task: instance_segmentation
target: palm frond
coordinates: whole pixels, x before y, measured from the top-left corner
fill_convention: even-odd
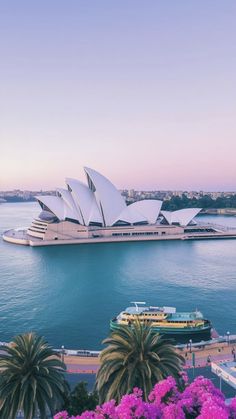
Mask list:
[[[96,386],[99,396],[99,402],[102,403],[113,398],[118,402],[124,394],[132,392],[133,388],[137,386],[143,390],[143,396],[146,401],[154,384],[169,375],[177,376],[184,363],[184,359],[176,351],[170,340],[163,339],[160,335],[152,333],[149,325],[140,323],[138,320],[131,327],[121,326],[115,331],[111,332],[110,336],[102,342],[108,346],[101,352],[100,357],[101,364],[96,379]]]

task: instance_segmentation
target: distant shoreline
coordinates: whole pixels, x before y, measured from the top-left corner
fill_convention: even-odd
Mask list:
[[[13,198],[15,199],[8,199],[0,200],[0,203],[23,203],[32,202],[36,202],[38,201],[34,198],[25,200],[26,199],[17,198],[19,199]]]
[[[205,208],[207,209],[202,209],[202,211],[197,215],[227,215],[236,216],[236,208],[215,208],[217,209],[209,208]]]
[[[236,216],[236,208],[232,208],[228,207],[229,208],[203,208],[199,214],[197,215],[225,215]],[[37,199],[35,198],[24,200],[26,199],[20,198],[17,199],[15,198],[11,199],[8,199],[0,200],[0,204],[13,203],[20,203],[37,202]],[[189,208],[187,207],[182,207],[185,208]]]

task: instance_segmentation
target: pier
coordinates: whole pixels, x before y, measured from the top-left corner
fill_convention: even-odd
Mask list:
[[[206,342],[195,343],[190,346],[185,344],[175,348],[185,359],[185,368],[190,368],[194,367],[197,368],[209,366],[211,362],[217,363],[224,362],[229,362],[235,360],[231,350],[235,349],[236,352],[236,335],[230,335],[230,341],[228,336],[218,338],[212,341]],[[56,351],[59,352],[67,367],[67,373],[84,374],[96,374],[100,366],[99,351],[88,351],[86,356],[77,353],[81,351],[71,350],[58,350]]]

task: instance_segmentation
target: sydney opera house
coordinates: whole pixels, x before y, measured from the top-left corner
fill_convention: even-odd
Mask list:
[[[194,217],[200,212],[200,208],[190,208],[178,210],[173,212],[161,210],[162,201],[153,199],[141,200],[128,205],[122,195],[108,179],[96,171],[86,167],[85,172],[87,184],[75,179],[66,178],[66,189],[58,188],[55,195],[49,195],[35,196],[41,208],[38,217],[34,219],[28,229],[13,229],[6,231],[3,235],[3,239],[12,243],[35,246],[63,244],[75,244],[105,242],[183,239],[235,237],[235,230],[226,234],[225,229],[214,228],[216,226],[196,224]]]
[[[96,171],[86,167],[85,172],[87,184],[75,179],[66,178],[66,189],[58,188],[56,191],[56,196],[35,196],[41,208],[41,212],[28,229],[27,236],[39,240],[49,241],[58,240],[68,241],[78,239],[96,239],[100,238],[121,239],[156,239],[160,236],[181,234],[186,226],[195,224],[193,219],[201,209],[198,208],[181,210],[173,212],[165,211],[161,212],[162,201],[150,199],[140,201],[127,205],[124,198],[112,183],[105,177]]]

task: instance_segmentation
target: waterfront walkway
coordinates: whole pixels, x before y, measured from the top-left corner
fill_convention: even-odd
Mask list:
[[[236,343],[230,343],[224,342],[222,343],[214,343],[204,348],[199,349],[195,348],[189,349],[185,348],[181,350],[177,349],[178,352],[185,358],[186,362],[185,368],[191,368],[193,365],[193,353],[195,357],[195,367],[198,368],[209,366],[211,361],[217,362],[222,362],[231,361],[235,359],[232,353],[234,347],[236,352]],[[67,366],[67,372],[71,373],[82,374],[96,374],[99,368],[100,362],[99,357],[89,356],[84,357],[75,355],[64,355],[64,360]]]
[[[4,241],[15,244],[37,247],[40,246],[51,246],[71,244],[88,244],[105,243],[128,242],[154,241],[179,240],[186,240],[231,239],[236,239],[236,228],[227,228],[223,227],[212,232],[207,231],[209,228],[210,224],[206,226],[206,231],[202,232],[189,232],[170,234],[149,235],[125,236],[110,236],[82,238],[75,238],[69,235],[67,239],[47,240],[27,235],[27,230],[19,229],[11,229],[4,232],[2,236]]]

